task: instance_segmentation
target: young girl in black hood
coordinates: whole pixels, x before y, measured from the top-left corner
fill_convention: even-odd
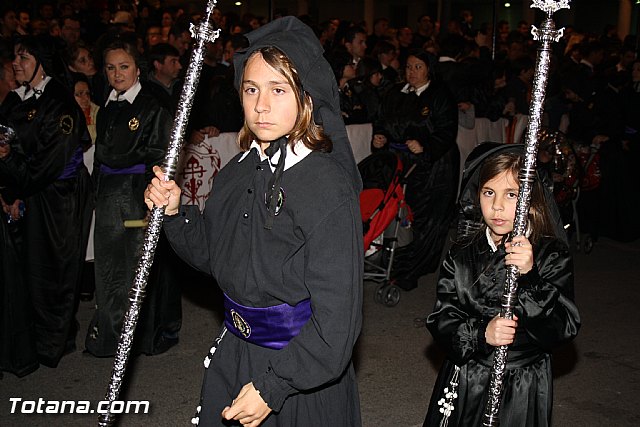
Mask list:
[[[180,191],[173,180],[166,182],[159,167],[145,194],[147,206],[165,206],[164,230],[177,253],[194,267],[214,277],[224,293],[225,317],[224,326],[205,360],[206,370],[199,409],[192,422],[199,425],[288,426],[360,426],[359,400],[351,353],[361,328],[363,248],[358,196],[361,184],[340,115],[336,84],[318,41],[310,28],[291,16],[277,20],[247,35],[251,47],[235,56],[236,83],[244,107],[245,123],[237,138],[243,151],[218,173],[202,216],[196,206],[179,206]]]
[[[522,146],[496,146],[477,158],[477,152],[488,149],[482,146],[471,154],[471,166],[466,168],[460,202],[467,228],[479,231],[463,234],[451,248],[440,270],[435,308],[427,319],[427,327],[447,357],[437,379],[424,426],[481,426],[486,404],[495,347],[509,345],[500,413],[500,425],[528,427],[548,426],[551,420],[552,394],[551,350],[575,337],[580,325],[579,314],[573,302],[573,264],[555,208],[552,196],[538,179],[533,186],[526,236],[511,237],[519,189],[517,176],[523,165]],[[512,321],[499,316],[507,265],[515,265],[519,271],[517,301]]]

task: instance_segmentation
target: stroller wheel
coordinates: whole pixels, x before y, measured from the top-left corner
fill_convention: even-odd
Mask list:
[[[592,249],[593,251],[594,242],[592,237],[588,235],[584,238],[583,249],[584,253],[587,254],[591,253]]]
[[[383,303],[388,307],[392,307],[398,304],[400,297],[400,290],[397,286],[393,285],[388,285],[385,292],[383,294]]]
[[[382,304],[383,302],[383,297],[386,293],[386,288],[390,285],[385,281],[376,288],[374,295],[374,301],[377,303]]]

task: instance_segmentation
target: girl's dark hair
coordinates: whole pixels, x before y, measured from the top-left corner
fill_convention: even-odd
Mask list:
[[[529,240],[534,244],[544,236],[552,236],[557,237],[546,201],[543,186],[539,179],[536,179],[532,188],[528,222],[531,233]],[[502,153],[491,157],[484,161],[479,172],[477,204],[479,206],[479,199],[481,190],[487,182],[505,171],[512,173],[514,180],[518,183],[518,174],[524,165],[524,159],[520,154],[514,153]]]
[[[296,99],[298,115],[293,128],[287,137],[291,147],[300,140],[308,148],[313,151],[330,152],[332,148],[332,142],[324,133],[322,126],[316,124],[313,118],[313,104],[310,95],[304,91],[299,75],[293,63],[280,49],[270,46],[258,49],[251,54],[245,63],[245,69],[240,80],[240,98],[242,103],[242,97],[244,74],[248,60],[259,53],[266,63],[285,78],[293,90]],[[253,140],[258,139],[245,122],[238,135],[238,141],[242,150],[248,150]]]

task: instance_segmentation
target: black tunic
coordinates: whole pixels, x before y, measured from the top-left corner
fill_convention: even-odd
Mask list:
[[[434,387],[425,426],[438,426],[442,417],[438,402],[444,395],[444,388],[448,387],[455,364],[460,367],[458,394],[448,426],[481,426],[488,391],[494,348],[485,342],[484,335],[488,322],[500,312],[500,301],[504,286],[506,273],[504,261],[505,251],[502,244],[495,253],[491,249],[483,231],[468,245],[454,245],[448,253],[441,269],[437,289],[437,299],[433,312],[427,319],[427,327],[447,356]],[[508,426],[539,427],[549,425],[552,407],[552,379],[550,353],[552,349],[576,336],[580,325],[579,313],[573,302],[573,266],[571,256],[565,244],[556,239],[546,238],[534,247],[535,266],[532,270],[518,279],[518,295],[515,313],[519,320],[514,343],[509,346],[500,415],[500,425]]]
[[[392,277],[400,283],[406,281],[408,287],[413,287],[419,276],[436,271],[443,250],[449,223],[453,216],[459,177],[459,151],[456,143],[458,114],[456,105],[449,91],[442,85],[432,81],[428,88],[418,96],[413,93],[401,93],[402,84],[397,86],[388,92],[383,102],[379,121],[374,124],[374,134],[382,134],[386,136],[391,149],[399,153],[405,164],[405,171],[415,164],[416,168],[408,178],[406,198],[414,216],[412,243],[398,250]],[[409,139],[418,140],[425,150],[422,154],[414,155],[402,146]]]
[[[124,228],[124,220],[143,220],[148,213],[143,194],[152,174],[151,168],[163,160],[169,140],[171,116],[143,86],[132,104],[127,101],[110,102],[98,112],[94,173],[96,196],[94,248],[95,247],[96,300],[97,309],[88,331],[85,344],[88,351],[97,356],[114,356],[121,329],[123,316],[128,306],[128,292],[132,285],[144,237],[144,227]],[[177,283],[173,283],[170,289],[150,285],[137,328],[133,352],[152,354],[162,332],[166,329],[179,329],[180,315],[180,296]],[[106,174],[101,171],[101,165],[114,169],[122,169],[142,164],[144,173]]]
[[[264,421],[263,426],[360,426],[359,401],[355,376],[351,360],[352,349],[361,328],[362,280],[362,235],[357,194],[349,176],[332,155],[314,152],[284,172],[281,186],[285,195],[283,207],[275,218],[272,231],[264,228],[267,212],[265,193],[272,173],[266,160],[261,162],[256,151],[252,150],[240,163],[238,155],[219,172],[202,216],[195,206],[182,207],[179,214],[165,219],[164,229],[176,252],[195,268],[213,276],[223,291],[237,303],[252,307],[266,307],[285,303],[293,305],[310,298],[313,315],[297,336],[282,350],[273,350],[248,343],[227,332],[213,357],[204,379],[199,425],[221,425],[220,412],[236,397],[242,386],[251,381],[274,412]]]
[[[26,277],[34,319],[35,342],[39,361],[46,366],[55,367],[64,353],[74,349],[77,325],[75,320],[81,267],[83,262],[91,216],[89,175],[82,161],[82,135],[88,135],[83,114],[69,92],[55,80],[50,80],[39,98],[33,96],[23,101],[13,92],[3,103],[2,108],[10,126],[16,130],[17,137],[9,156],[0,162],[0,180],[20,199],[25,201],[26,212],[21,225],[23,229]]]

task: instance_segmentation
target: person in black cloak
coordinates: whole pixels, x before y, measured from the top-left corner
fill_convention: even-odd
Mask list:
[[[144,220],[148,214],[143,198],[146,185],[153,175],[151,168],[163,161],[170,136],[171,115],[140,80],[140,58],[134,45],[117,36],[103,51],[103,60],[108,81],[112,88],[105,105],[99,110],[96,122],[97,134],[95,146],[93,178],[96,195],[94,241],[95,254],[96,308],[85,338],[86,351],[97,357],[111,357],[116,353],[124,316],[129,303],[128,292],[133,282],[138,258],[144,242],[144,228],[140,226],[128,227],[126,222]],[[177,282],[166,279],[176,272],[169,264],[164,239],[158,243],[157,257],[150,275],[150,286],[146,304],[142,308],[132,352],[150,355],[163,353],[178,342],[182,316],[181,309],[180,289]]]
[[[495,347],[509,344],[500,413],[500,425],[534,427],[550,425],[552,404],[551,350],[576,337],[580,326],[580,316],[574,303],[573,265],[561,219],[548,180],[540,174],[533,187],[526,236],[511,237],[519,188],[517,176],[524,163],[523,145],[503,145],[488,143],[479,146],[471,153],[466,165],[460,199],[461,217],[458,236],[440,268],[435,307],[425,323],[437,343],[447,355],[435,384],[424,426],[481,426],[486,405]],[[506,265],[514,265],[520,270],[514,319],[508,320],[499,316],[506,275]]]
[[[436,271],[443,251],[450,222],[453,218],[458,187],[460,155],[456,142],[458,123],[458,108],[449,90],[441,83],[431,78],[432,66],[430,62],[434,60],[429,54],[421,50],[413,50],[407,59],[406,72],[407,84],[397,84],[386,93],[373,128],[373,150],[384,149],[392,150],[400,156],[407,171],[413,165],[417,165],[407,180],[406,199],[414,218],[412,223],[413,239],[411,243],[397,249],[391,277],[395,284],[406,291],[416,287],[418,279],[422,276]]]
[[[230,161],[218,174],[202,215],[195,206],[179,206],[180,190],[174,181],[165,181],[160,167],[145,194],[147,206],[165,206],[164,230],[176,252],[195,268],[213,276],[224,293],[225,325],[206,358],[201,403],[192,422],[204,426],[222,425],[267,426],[359,426],[361,422],[357,384],[350,356],[361,328],[363,255],[362,226],[359,210],[361,181],[340,114],[337,85],[314,32],[294,17],[283,17],[248,34],[249,47],[235,55],[235,84],[241,95],[246,120],[238,138],[243,152]]]
[[[83,162],[83,146],[88,135],[84,116],[69,90],[51,75],[50,69],[54,50],[48,39],[34,36],[22,36],[15,42],[13,67],[19,87],[10,93],[2,104],[0,114],[6,117],[8,125],[15,130],[16,138],[12,143],[0,147],[0,180],[3,186],[24,202],[26,210],[21,224],[24,242],[25,278],[31,305],[22,308],[33,313],[35,343],[39,363],[55,368],[62,356],[75,349],[77,326],[76,315],[80,275],[85,253],[91,216],[91,190],[88,172]]]

